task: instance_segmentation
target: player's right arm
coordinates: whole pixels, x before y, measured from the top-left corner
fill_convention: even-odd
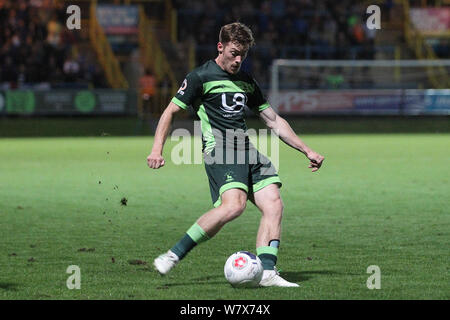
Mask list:
[[[162,155],[163,147],[170,129],[170,126],[175,113],[183,109],[187,109],[200,94],[202,88],[202,84],[199,77],[195,72],[189,73],[179,89],[163,113],[158,123],[155,135],[153,147],[151,153],[147,158],[147,163],[150,168],[157,169],[164,166],[165,162]]]
[[[171,101],[161,116],[156,129],[153,146],[152,150],[150,154],[147,158],[147,163],[150,168],[157,169],[165,165],[165,161],[162,155],[164,145],[175,113],[181,110],[179,106],[172,102]]]

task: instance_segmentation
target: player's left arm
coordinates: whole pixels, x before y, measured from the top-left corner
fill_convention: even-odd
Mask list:
[[[310,161],[309,168],[312,168],[312,172],[317,171],[321,166],[324,160],[324,157],[307,146],[297,135],[293,130],[287,121],[276,113],[270,106],[261,111],[259,114],[262,119],[268,128],[274,130],[281,140],[293,148],[303,153]]]

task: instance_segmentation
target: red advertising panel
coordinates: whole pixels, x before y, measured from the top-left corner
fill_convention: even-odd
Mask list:
[[[411,20],[416,29],[418,29],[422,33],[426,35],[439,35],[450,34],[450,7],[442,7],[440,8],[416,8],[410,9],[410,14]]]

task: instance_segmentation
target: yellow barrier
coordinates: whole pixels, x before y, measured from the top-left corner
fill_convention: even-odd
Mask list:
[[[171,41],[175,44],[177,41],[177,14],[175,9],[174,8],[171,0],[165,0],[166,13],[165,14],[165,20],[166,28],[169,32]]]
[[[403,9],[404,13],[404,33],[406,41],[410,48],[414,50],[416,55],[418,59],[422,59],[439,60],[435,54],[432,48],[424,41],[423,37],[419,31],[414,28],[410,21],[410,9],[408,0],[402,0]],[[427,67],[427,73],[428,77],[434,88],[448,88],[450,85],[450,79],[447,72],[445,68],[441,66],[442,67]]]
[[[96,52],[99,61],[105,73],[108,82],[112,88],[128,89],[129,85],[122,72],[118,61],[114,54],[101,26],[100,26],[96,17],[96,1],[92,1],[90,7],[90,15],[89,22],[90,26],[89,31],[89,37],[92,45]]]
[[[151,26],[151,22],[147,17],[142,6],[139,6],[139,44],[141,53],[141,57],[144,68],[150,68],[156,79],[157,83],[162,83],[160,82],[168,79],[169,87],[164,89],[157,86],[155,96],[152,102],[151,113],[155,115],[161,114],[164,109],[170,100],[169,100],[176,92],[179,86],[178,82],[176,79],[175,74],[157,39],[156,35]],[[139,107],[141,116],[144,113],[140,98],[140,102]]]

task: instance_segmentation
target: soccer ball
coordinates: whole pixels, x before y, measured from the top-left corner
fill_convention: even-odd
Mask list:
[[[228,281],[233,287],[257,287],[261,280],[263,273],[263,268],[261,260],[255,255],[250,252],[246,251],[238,251],[240,252],[233,253],[227,260],[224,267],[224,271],[225,277]]]

